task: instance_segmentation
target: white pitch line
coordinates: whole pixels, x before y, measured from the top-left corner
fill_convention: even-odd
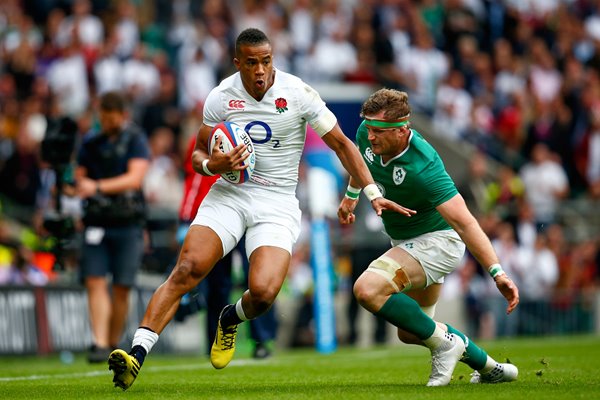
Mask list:
[[[39,374],[26,376],[4,377],[0,377],[0,382],[33,381],[37,380],[77,378],[94,377],[104,375],[109,375],[112,373],[106,369],[102,371],[96,371],[80,372],[57,374]],[[151,372],[186,370],[205,369],[213,369],[207,359],[207,363],[197,364],[189,364],[162,366],[148,366],[143,370]],[[384,354],[389,354],[389,350],[373,350],[369,351],[361,352],[343,355],[340,359],[356,359],[375,358],[380,357]],[[270,365],[277,364],[280,360],[274,359],[268,360],[257,360],[249,359],[233,360],[229,367],[255,365]]]
[[[61,378],[91,377],[95,376],[104,375],[108,373],[105,371],[89,371],[91,372],[81,373],[60,374],[48,375],[33,375],[27,376],[5,377],[0,377],[0,382],[23,381],[29,381],[50,379]]]
[[[80,378],[83,377],[92,377],[112,374],[109,370],[104,371],[94,371],[59,374],[30,375],[28,376],[4,377],[0,377],[0,382],[29,381],[52,379]],[[193,364],[181,365],[159,366],[150,366],[144,370],[152,372],[171,371],[184,370],[207,369],[212,368],[208,363],[206,364]],[[238,360],[232,362],[230,366],[241,366],[255,364],[262,364],[266,363],[265,360],[258,361],[254,360]]]

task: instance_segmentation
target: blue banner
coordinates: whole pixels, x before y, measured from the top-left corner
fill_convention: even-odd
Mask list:
[[[330,353],[336,350],[337,345],[336,340],[335,317],[334,308],[331,249],[329,234],[329,228],[325,218],[312,220],[311,231],[311,260],[315,277],[314,308],[314,312],[316,324],[316,343],[317,351],[324,353]]]

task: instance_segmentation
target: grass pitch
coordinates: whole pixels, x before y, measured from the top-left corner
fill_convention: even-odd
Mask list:
[[[323,355],[311,350],[278,352],[270,359],[257,361],[238,355],[228,367],[222,370],[214,370],[205,356],[166,356],[151,354],[147,359],[134,385],[126,392],[113,387],[111,374],[105,365],[88,365],[83,355],[77,355],[71,364],[62,363],[58,356],[40,357],[0,357],[0,399],[9,399],[261,399],[437,399],[452,400],[485,399],[600,399],[600,336],[574,336],[555,338],[531,338],[479,343],[500,362],[508,359],[520,368],[519,380],[513,383],[494,385],[469,385],[470,369],[460,362],[449,387],[425,388],[430,368],[428,350],[414,346],[395,346],[366,349],[342,348],[332,354]]]

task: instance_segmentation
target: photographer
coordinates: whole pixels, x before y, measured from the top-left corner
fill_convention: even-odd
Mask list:
[[[88,362],[105,362],[111,350],[118,345],[124,330],[128,309],[129,292],[141,263],[144,245],[143,230],[145,215],[144,199],[141,191],[143,180],[149,165],[150,152],[146,136],[139,128],[129,123],[124,96],[115,92],[109,92],[100,97],[99,112],[100,132],[92,132],[85,137],[78,155],[78,164],[75,175],[77,193],[83,200],[84,213],[83,220],[85,227],[83,238],[81,266],[82,276],[87,291],[91,326],[95,342],[88,356]],[[112,290],[109,290],[107,276],[110,271],[112,278]]]

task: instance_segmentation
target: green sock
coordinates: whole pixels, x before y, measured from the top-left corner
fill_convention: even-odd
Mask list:
[[[423,312],[417,302],[408,296],[402,293],[397,293],[392,295],[376,314],[399,328],[414,334],[422,340],[431,337],[436,327],[436,323],[428,315]]]
[[[469,339],[461,332],[455,328],[448,324],[446,324],[448,328],[448,333],[453,333],[461,338],[465,342],[466,348],[463,358],[460,360],[475,370],[479,370],[483,369],[486,364],[488,355],[484,350],[477,346],[474,342]]]

